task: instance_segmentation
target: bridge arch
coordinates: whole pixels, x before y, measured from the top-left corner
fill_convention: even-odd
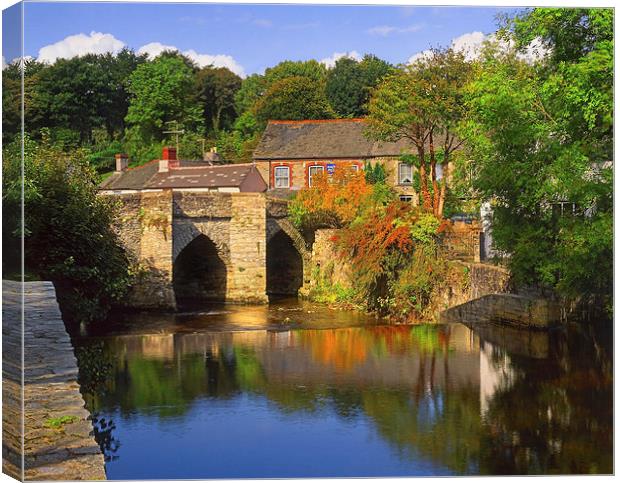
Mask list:
[[[287,219],[267,219],[266,281],[266,291],[268,296],[297,296],[300,290],[306,282],[307,276],[306,272],[310,264],[310,251],[303,236]]]
[[[226,240],[228,236],[227,231],[219,222],[193,223],[174,223],[173,232],[172,283],[177,305],[181,307],[208,301],[225,301],[227,294],[228,276],[230,268],[230,256]]]

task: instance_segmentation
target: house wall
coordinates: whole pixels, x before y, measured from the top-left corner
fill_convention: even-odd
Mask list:
[[[275,189],[274,167],[283,166],[289,167],[290,171],[290,190],[299,190],[309,185],[309,168],[312,166],[323,166],[326,171],[328,164],[335,164],[337,169],[351,169],[351,166],[357,165],[359,169],[363,169],[367,159],[350,159],[333,159],[299,160],[265,161],[256,161],[257,169],[268,183],[270,189]],[[397,157],[380,157],[368,159],[372,165],[381,163],[385,165],[388,176],[388,182],[400,194],[413,196],[413,203],[417,205],[418,201],[417,194],[411,185],[400,185],[398,181],[398,165],[400,162]]]

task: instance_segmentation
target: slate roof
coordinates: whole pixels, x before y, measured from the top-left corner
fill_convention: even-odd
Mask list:
[[[158,160],[154,160],[139,167],[130,168],[120,173],[116,172],[114,173],[99,185],[99,189],[106,190],[138,190],[144,188],[145,184],[158,172]]]
[[[167,172],[159,172],[159,164],[157,159],[141,166],[130,168],[123,172],[114,174],[99,185],[100,190],[130,190],[176,188],[203,188],[240,187],[251,173],[257,174],[256,167],[252,164],[209,165],[208,163],[197,161],[179,161],[179,167],[172,168]]]
[[[153,189],[162,188],[195,188],[240,187],[243,182],[252,170],[256,169],[253,164],[233,164],[229,165],[225,165],[172,169],[168,172],[160,173],[156,173],[149,181],[145,187]]]
[[[383,142],[371,141],[364,136],[365,123],[364,119],[336,119],[334,120],[274,121],[269,121],[261,139],[253,155],[254,160],[300,159],[363,158],[390,156],[397,156],[405,152],[413,152],[413,144],[407,140],[403,140],[396,142]]]

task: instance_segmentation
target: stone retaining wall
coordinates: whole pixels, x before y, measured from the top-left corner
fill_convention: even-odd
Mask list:
[[[72,346],[60,314],[52,282],[28,282],[24,284],[24,322],[22,334],[21,311],[21,284],[17,282],[3,281],[3,456],[3,472],[19,480],[106,480],[103,455],[92,434],[93,428],[77,383],[78,369]],[[64,417],[65,422],[55,429],[54,424]],[[25,363],[22,373],[22,354]]]
[[[351,280],[352,274],[351,268],[349,263],[343,261],[337,256],[334,238],[338,233],[338,229],[320,229],[315,231],[314,236],[314,241],[307,265],[307,280],[303,288],[302,295],[306,296],[309,295],[313,288],[322,283],[332,286],[339,285],[343,288],[347,289],[352,286]]]
[[[471,326],[489,323],[494,323],[525,328],[545,329],[561,323],[561,313],[559,305],[550,300],[536,297],[505,293],[503,294],[490,294],[457,306],[443,312],[440,318],[441,322],[459,322]]]

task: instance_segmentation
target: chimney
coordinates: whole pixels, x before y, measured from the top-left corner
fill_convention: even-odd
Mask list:
[[[127,170],[128,166],[128,157],[127,155],[122,153],[117,153],[119,154],[115,154],[116,168],[115,167],[116,172],[122,172]]]
[[[176,148],[167,146],[163,148],[162,153],[162,157],[159,162],[159,172],[168,172],[170,169],[178,167],[178,162],[176,154]]]

